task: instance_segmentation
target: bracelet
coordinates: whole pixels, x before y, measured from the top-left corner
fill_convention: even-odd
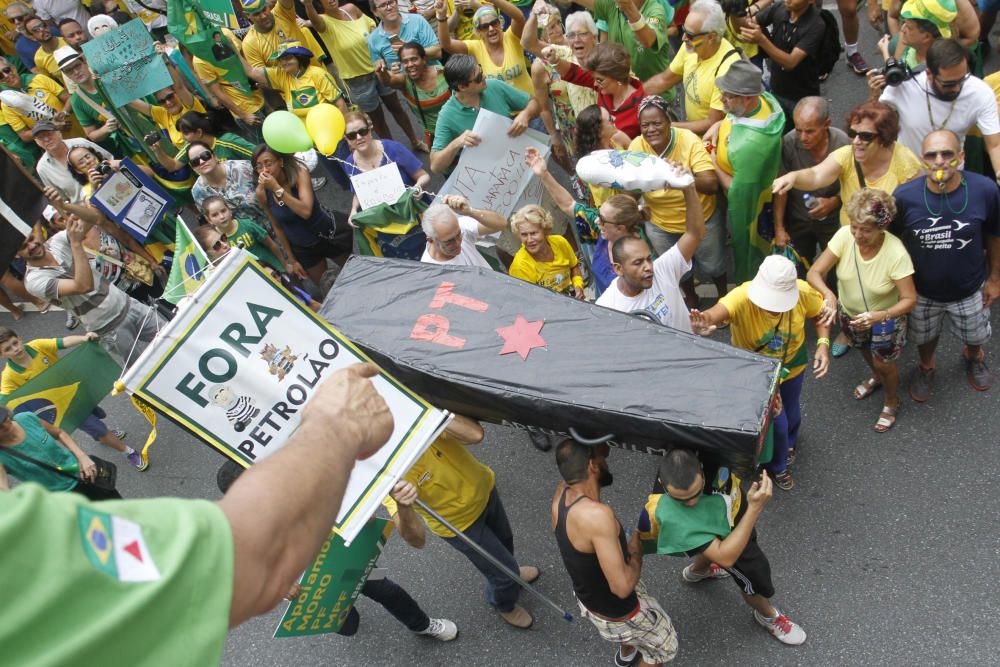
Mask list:
[[[582,276],[577,275],[572,277],[571,283],[574,288],[583,289],[584,283]]]
[[[821,345],[825,345],[829,347],[831,343],[830,339],[826,337],[820,337],[822,338],[818,338],[816,343],[817,347]]]
[[[640,17],[639,21],[633,22],[629,22],[629,27],[633,32],[637,32],[643,28],[648,27],[646,22],[645,17]]]
[[[886,311],[881,311],[884,313],[884,317],[882,318],[881,322],[884,323],[889,319],[890,319],[890,315],[888,310],[884,310]]]

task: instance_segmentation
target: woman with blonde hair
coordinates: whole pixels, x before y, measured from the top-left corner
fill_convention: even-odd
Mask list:
[[[825,305],[819,321],[830,325],[838,318],[851,346],[859,348],[872,371],[872,376],[857,385],[853,393],[855,399],[862,401],[882,386],[885,390],[885,400],[874,429],[881,434],[894,426],[900,402],[898,396],[899,379],[897,361],[905,345],[907,324],[906,316],[916,304],[913,264],[901,240],[885,230],[896,215],[896,205],[892,196],[881,190],[865,188],[854,193],[845,207],[851,223],[837,232],[807,274],[807,281],[823,295]],[[835,266],[840,302],[825,282],[825,274]]]
[[[562,294],[570,294],[578,299],[584,299],[583,280],[576,255],[569,243],[564,237],[552,234],[553,222],[551,215],[539,205],[529,204],[516,211],[511,218],[510,225],[513,232],[521,240],[522,246],[515,256],[509,270],[511,276],[530,282]]]

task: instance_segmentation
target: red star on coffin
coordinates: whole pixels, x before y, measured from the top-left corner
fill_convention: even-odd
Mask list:
[[[519,314],[512,325],[495,330],[504,340],[504,345],[499,355],[517,352],[523,360],[527,359],[529,352],[536,347],[546,347],[548,343],[539,335],[544,324],[544,320],[529,322]]]

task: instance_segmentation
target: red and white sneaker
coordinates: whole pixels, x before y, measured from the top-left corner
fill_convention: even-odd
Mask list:
[[[774,609],[778,614],[774,619],[768,619],[755,610],[753,612],[754,619],[762,626],[766,628],[773,636],[781,642],[787,645],[800,645],[804,643],[806,639],[806,634],[802,628],[790,620],[776,608]]]

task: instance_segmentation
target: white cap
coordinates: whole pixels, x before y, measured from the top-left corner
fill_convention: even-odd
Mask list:
[[[786,257],[779,255],[770,255],[763,260],[754,279],[752,280],[748,289],[748,298],[757,306],[767,311],[783,313],[792,309],[798,301],[799,293],[796,268],[794,263]]]

